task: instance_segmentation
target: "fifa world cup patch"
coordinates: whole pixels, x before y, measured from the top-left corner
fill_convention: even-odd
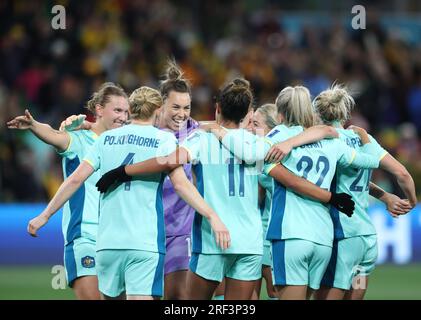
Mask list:
[[[82,266],[86,268],[91,268],[95,267],[95,258],[90,256],[86,256],[82,258],[81,261]]]

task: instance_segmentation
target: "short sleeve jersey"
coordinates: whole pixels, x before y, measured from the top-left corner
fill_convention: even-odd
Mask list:
[[[369,184],[371,177],[371,169],[363,169],[348,167],[343,168],[338,168],[334,179],[333,190],[339,193],[347,193],[351,195],[355,203],[355,210],[351,219],[340,213],[334,208],[331,209],[332,219],[333,217],[335,238],[340,239],[363,235],[367,235],[376,234],[376,230],[369,217],[367,211],[369,203]],[[357,134],[352,130],[340,129],[336,129],[339,133],[339,138],[352,148],[356,150],[361,150],[362,146],[361,140]],[[369,136],[372,147],[371,154],[381,160],[387,153],[372,136]]]
[[[99,178],[99,173],[93,173],[63,206],[62,230],[65,244],[72,242],[75,238],[83,237],[95,241],[97,236],[98,220],[99,193],[96,188],[95,185]],[[58,153],[63,157],[62,163],[64,179],[70,176],[76,169],[87,154],[92,146],[99,137],[94,132],[89,130],[81,130],[79,131],[67,132],[70,138],[70,142],[66,150]]]
[[[237,158],[220,143],[213,134],[198,130],[190,135],[181,146],[188,151],[196,179],[196,185],[200,193],[208,204],[214,209],[229,230],[231,238],[231,245],[228,249],[223,251],[217,246],[208,221],[197,213],[195,215],[192,234],[193,252],[209,254],[231,253],[238,254],[262,254],[263,250],[262,227],[261,217],[258,207],[258,173],[255,165],[246,164]],[[248,139],[254,135],[243,135],[242,131],[237,130],[238,134],[242,134],[242,145],[250,145]]]
[[[97,242],[97,250],[110,249],[131,249],[165,253],[165,231],[162,198],[162,188],[165,175],[161,173],[134,177],[129,181],[120,185],[114,190],[110,190],[101,196],[99,212],[100,212]],[[165,156],[173,152],[177,146],[177,141],[173,134],[158,129],[152,126],[144,126],[132,124],[103,133],[84,160],[88,162],[93,168],[103,174],[123,164],[130,164],[144,161],[151,158]]]
[[[285,188],[282,184],[275,181],[275,185],[272,203],[272,211],[266,239],[288,239],[295,238],[308,240],[323,245],[332,246],[333,236],[333,226],[332,219],[329,213],[329,209],[326,205],[303,196]],[[287,157],[282,160],[283,165],[295,174],[304,178],[324,189],[330,189],[336,170],[337,163],[342,166],[350,166],[354,161],[358,165],[365,167],[378,167],[378,162],[372,156],[358,154],[341,140],[337,139],[326,139],[317,142],[294,148]],[[303,128],[299,126],[287,127],[283,125],[278,125],[267,136],[274,144],[285,140],[302,132]],[[268,163],[265,167],[266,174],[277,165]]]

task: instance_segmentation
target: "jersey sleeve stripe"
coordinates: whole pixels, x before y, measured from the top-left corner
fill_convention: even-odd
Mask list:
[[[95,169],[95,166],[94,166],[92,161],[88,159],[85,158],[85,159],[82,160],[86,162],[94,169]]]
[[[350,160],[349,165],[352,164],[356,156],[356,152],[354,149],[352,152],[352,156]]]
[[[386,151],[383,152],[385,153],[380,156],[380,161],[389,153]]]
[[[268,165],[266,170],[265,168],[265,173],[268,175],[272,169],[273,170],[277,165],[278,167],[279,163],[275,163]]]

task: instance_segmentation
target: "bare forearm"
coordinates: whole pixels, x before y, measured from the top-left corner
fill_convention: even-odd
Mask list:
[[[410,174],[406,172],[406,173],[397,177],[397,182],[412,206],[414,207],[417,203],[415,184]]]
[[[43,215],[49,218],[57,212],[70,198],[79,188],[83,182],[81,180],[72,178],[72,176],[67,179],[62,184],[55,195],[49,203],[45,210],[44,209]]]
[[[384,199],[385,195],[388,193],[381,188],[375,184],[371,182],[370,181],[369,188],[369,194],[377,199],[381,200]]]
[[[30,129],[38,138],[46,143],[51,145],[61,151],[66,150],[68,146],[70,141],[70,137],[65,132],[61,132],[53,129],[50,125],[41,123],[36,121],[34,121],[30,128]]]
[[[164,157],[152,158],[142,162],[124,166],[126,174],[130,176],[134,176],[171,171],[184,164],[188,162],[188,154],[184,148],[179,148],[168,156]]]
[[[125,171],[127,175],[132,176],[136,176],[163,172],[170,171],[174,169],[174,165],[169,164],[166,156],[161,158],[155,158],[147,160],[142,162],[129,165],[125,165]],[[178,166],[180,165],[176,165],[176,167]]]
[[[325,203],[329,202],[331,195],[330,191],[325,190],[310,182],[305,179],[299,177],[290,172],[284,167],[281,165],[279,165],[270,171],[270,176],[271,176],[287,188],[292,190],[295,192],[315,200]]]
[[[286,140],[293,148],[318,141],[327,138],[337,138],[338,134],[336,130],[332,127],[324,125],[317,125],[319,126],[314,126],[291,138]]]
[[[200,194],[191,182],[186,179],[183,183],[178,182],[173,182],[174,188],[176,192],[182,199],[199,213],[203,216],[208,219],[214,215],[214,211],[209,207]]]
[[[417,203],[416,192],[415,185],[413,179],[405,167],[400,163],[390,154],[386,154],[380,162],[380,167],[385,170],[391,173],[396,179],[400,187],[409,201],[413,208]]]

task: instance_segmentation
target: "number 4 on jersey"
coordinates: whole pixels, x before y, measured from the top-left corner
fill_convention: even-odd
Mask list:
[[[133,164],[133,160],[135,153],[129,153],[126,157],[121,164],[122,165]],[[129,181],[125,183],[125,191],[129,191],[131,186],[131,181]]]

